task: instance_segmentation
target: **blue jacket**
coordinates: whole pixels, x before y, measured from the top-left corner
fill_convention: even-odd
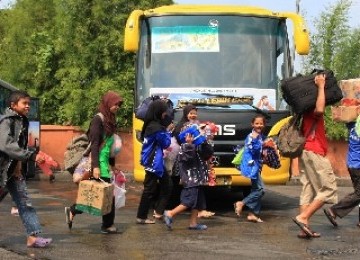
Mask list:
[[[349,132],[349,144],[347,158],[347,167],[349,168],[360,169],[360,138],[356,133],[355,128],[355,124],[353,121],[352,123],[348,123],[347,125]]]
[[[145,170],[153,173],[160,177],[162,177],[165,171],[164,161],[163,156],[163,150],[169,147],[171,143],[171,134],[166,131],[158,131],[144,137],[144,139],[142,147],[140,163],[145,167]]]
[[[250,133],[245,139],[245,143],[243,157],[239,166],[241,171],[241,174],[246,177],[249,178],[253,179],[257,179],[259,174],[260,174],[262,166],[262,150],[263,140],[265,139],[264,136],[260,135],[259,134],[257,138],[253,138]]]

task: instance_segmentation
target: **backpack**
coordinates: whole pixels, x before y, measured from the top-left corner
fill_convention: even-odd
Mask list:
[[[90,148],[90,143],[87,134],[85,133],[72,139],[70,143],[67,145],[66,150],[64,154],[64,169],[70,173],[70,174],[74,174],[75,169],[80,162],[85,153],[88,152]]]
[[[300,115],[296,115],[291,118],[287,123],[282,126],[279,132],[277,143],[277,146],[281,156],[291,158],[295,158],[300,156],[304,148],[306,138],[302,134],[300,128],[302,116]]]
[[[161,99],[165,101],[168,106],[168,114],[173,120],[174,118],[174,114],[175,112],[173,102],[169,99],[165,98],[165,99],[155,95],[156,96],[151,96],[144,99],[140,105],[136,108],[135,109],[135,117],[141,120],[144,120],[146,115],[146,113],[151,103],[156,100]]]
[[[64,155],[64,169],[70,173],[70,174],[74,174],[75,169],[80,162],[83,156],[88,154],[89,153],[91,144],[88,137],[87,133],[85,133],[80,135],[73,138],[67,146]],[[100,113],[96,114],[99,115],[102,121],[104,120],[104,116]]]

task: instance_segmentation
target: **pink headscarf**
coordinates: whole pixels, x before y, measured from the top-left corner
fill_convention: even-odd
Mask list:
[[[121,106],[121,105],[123,101],[122,97],[120,95],[113,91],[107,91],[103,96],[100,103],[98,111],[99,110],[104,116],[104,122],[103,122],[105,134],[108,136],[114,134],[116,130],[116,118],[114,113],[110,112],[110,107],[117,105]]]

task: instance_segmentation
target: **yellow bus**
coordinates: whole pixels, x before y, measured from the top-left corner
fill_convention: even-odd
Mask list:
[[[261,8],[249,6],[178,5],[170,5],[148,10],[134,10],[128,18],[125,30],[124,47],[125,51],[136,52],[136,77],[134,107],[138,106],[145,98],[154,95],[164,96],[172,100],[176,107],[175,122],[181,118],[184,104],[192,103],[198,107],[198,118],[202,121],[210,120],[218,125],[219,131],[214,140],[215,155],[219,164],[215,169],[217,186],[250,186],[249,180],[243,177],[231,162],[234,156],[234,146],[243,144],[246,136],[251,130],[250,122],[256,113],[264,114],[267,119],[265,134],[275,137],[283,124],[287,121],[291,111],[282,97],[279,86],[282,79],[293,75],[293,52],[290,42],[294,43],[294,48],[299,55],[306,55],[309,51],[309,34],[302,17],[295,13],[287,12],[276,12]],[[265,184],[284,184],[289,180],[290,159],[281,157],[281,168],[276,170],[265,166],[262,173]],[[142,181],[144,177],[143,167],[139,163],[141,144],[139,136],[143,122],[133,116],[134,170],[134,176],[137,181]],[[289,40],[289,32],[286,22],[289,18],[292,23],[293,41]]]

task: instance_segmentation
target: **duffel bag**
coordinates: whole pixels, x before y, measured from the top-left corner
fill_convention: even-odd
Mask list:
[[[338,85],[333,73],[331,70],[314,70],[311,74],[306,76],[302,75],[297,75],[297,76],[282,80],[281,85],[281,89],[285,100],[292,108],[295,113],[301,114],[309,110],[314,109],[316,104],[317,94],[318,89],[314,81],[315,76],[319,73],[324,73],[326,77],[325,84],[325,91],[326,105],[330,105],[334,104],[342,99],[343,95],[341,90]]]

